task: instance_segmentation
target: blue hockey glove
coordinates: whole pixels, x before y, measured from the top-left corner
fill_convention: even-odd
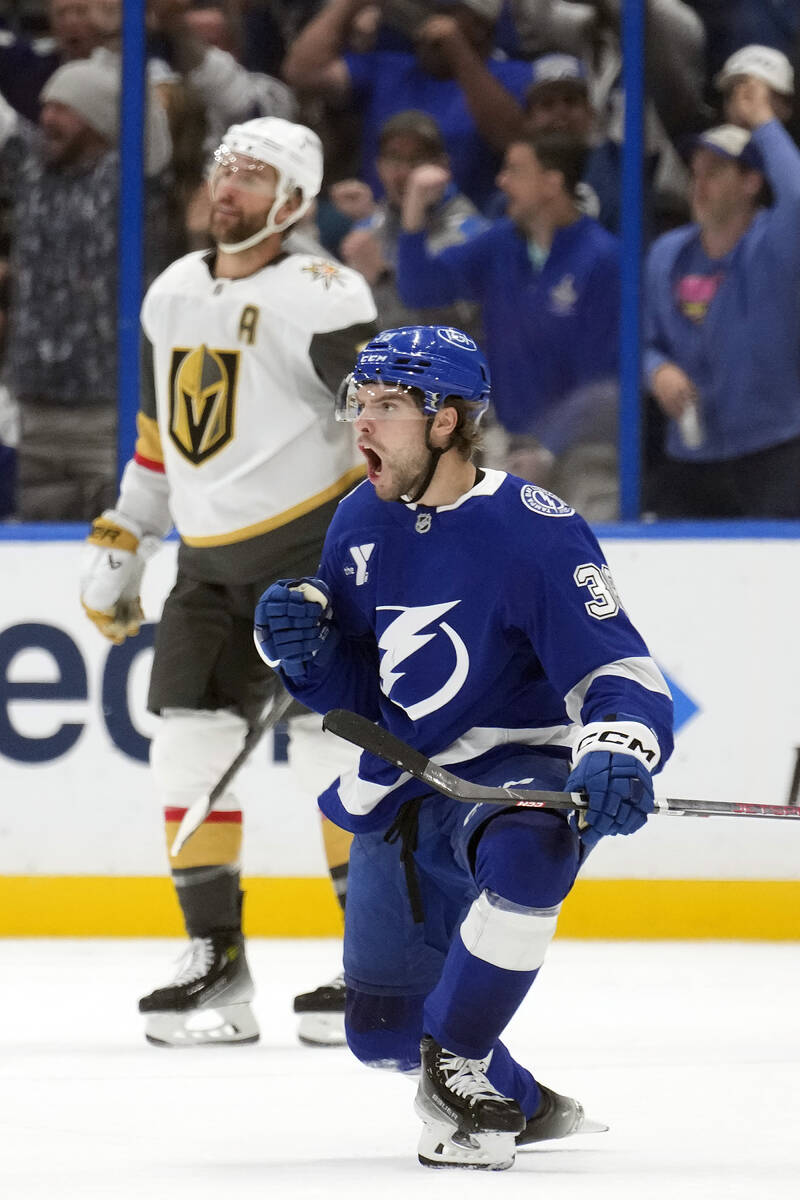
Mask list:
[[[584,845],[591,849],[605,835],[632,834],[644,825],[648,814],[654,811],[654,796],[651,771],[658,763],[660,752],[655,735],[646,727],[634,722],[619,722],[587,726],[576,748],[576,762],[565,784],[565,790],[583,792],[588,798],[588,807],[580,813],[579,827]]]
[[[272,667],[280,667],[289,678],[303,678],[308,663],[323,665],[332,655],[340,637],[333,623],[329,591],[326,584],[317,577],[297,580],[278,580],[263,593],[256,606],[254,634],[257,648],[262,658]]]

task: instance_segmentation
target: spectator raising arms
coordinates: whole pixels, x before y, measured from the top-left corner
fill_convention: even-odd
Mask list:
[[[752,74],[736,81],[726,105],[732,124],[711,129],[697,138],[691,158],[693,223],[663,236],[651,248],[646,269],[645,375],[655,398],[669,420],[665,463],[653,477],[648,504],[661,516],[729,517],[733,516],[800,517],[800,253],[800,154],[777,118],[767,81]],[[767,180],[773,201],[769,208],[762,205]]]
[[[414,106],[435,118],[442,132],[457,187],[482,211],[490,198],[498,160],[484,136],[493,119],[504,124],[506,103],[517,111],[531,77],[530,63],[491,57],[494,22],[499,6],[494,0],[480,0],[436,6],[446,11],[434,14],[421,24],[414,37],[415,53],[382,51],[342,54],[355,15],[366,6],[364,0],[331,0],[300,34],[288,53],[283,70],[287,82],[297,89],[343,104],[354,102],[363,111],[362,175],[379,194],[381,183],[375,171],[380,127],[391,115]],[[478,99],[485,112],[479,127],[464,88],[469,87],[470,64],[484,61],[491,79],[492,92],[484,91]]]
[[[418,165],[431,164],[447,170],[448,160],[440,131],[432,118],[418,110],[408,110],[388,119],[381,131],[377,171],[384,188],[384,196],[343,240],[340,250],[344,261],[364,275],[372,289],[378,311],[378,321],[381,328],[415,324],[422,319],[457,325],[476,336],[480,322],[476,306],[463,301],[420,315],[420,311],[405,306],[397,293],[396,276],[397,246],[401,225],[401,209],[411,175]],[[432,253],[451,245],[461,243],[488,227],[469,200],[450,182],[439,199],[425,213],[426,244]],[[351,198],[363,187],[372,199],[369,189],[355,181],[346,181],[332,188],[332,196]]]
[[[41,90],[48,78],[65,62],[88,58],[96,47],[102,45],[102,35],[95,19],[94,5],[88,0],[50,0],[46,5],[50,36],[34,39],[8,33],[0,45],[0,93],[23,117],[35,122],[39,114]]]
[[[3,188],[12,194],[11,301],[5,371],[21,415],[18,515],[24,520],[91,520],[94,511],[113,502],[117,479],[117,255],[119,74],[90,59],[63,64],[44,85],[38,131],[24,122],[6,104],[0,116],[0,172]],[[170,145],[166,115],[155,99],[148,107],[146,166],[154,177],[167,165]],[[157,190],[149,195],[148,212],[154,229],[162,211]],[[162,263],[148,262],[153,275]]]
[[[768,85],[770,102],[776,117],[785,125],[792,113],[794,90],[794,71],[788,58],[780,51],[772,47],[753,44],[741,48],[727,59],[714,81],[716,87],[723,95],[726,120],[733,121],[738,107],[732,102],[734,89],[738,82],[748,77],[761,79]]]

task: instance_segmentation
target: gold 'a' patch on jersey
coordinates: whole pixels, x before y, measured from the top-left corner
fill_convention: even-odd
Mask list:
[[[196,348],[174,348],[171,355],[169,389],[169,433],[171,440],[185,458],[197,466],[215,454],[231,441],[234,433],[236,395],[239,361],[239,352],[212,349],[204,345]]]

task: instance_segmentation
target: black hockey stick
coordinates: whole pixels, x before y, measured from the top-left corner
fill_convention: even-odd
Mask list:
[[[193,803],[185,812],[178,829],[170,851],[172,857],[176,856],[187,841],[202,824],[211,811],[215,802],[222,794],[248,758],[263,736],[276,725],[292,703],[292,696],[281,687],[268,710],[247,732],[242,747],[210,792]]]
[[[333,709],[323,718],[323,728],[393,765],[448,797],[468,804],[487,803],[495,805],[580,810],[587,808],[587,798],[583,793],[537,790],[514,787],[500,787],[475,784],[456,776],[389,732],[359,715],[343,709]],[[752,804],[729,801],[708,801],[655,797],[655,813],[702,816],[733,816],[800,819],[800,808],[783,805]]]

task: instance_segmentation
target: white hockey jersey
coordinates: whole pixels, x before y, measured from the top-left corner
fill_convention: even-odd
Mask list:
[[[142,305],[142,326],[153,348],[154,400],[143,400],[135,459],[143,466],[167,472],[172,517],[183,542],[196,547],[222,546],[266,533],[297,518],[342,493],[364,474],[350,427],[334,421],[331,388],[352,362],[357,342],[369,336],[376,312],[370,291],[360,274],[323,258],[302,254],[288,254],[242,280],[213,278],[208,251],[189,254],[172,264],[151,286]],[[324,358],[330,356],[327,383]]]

